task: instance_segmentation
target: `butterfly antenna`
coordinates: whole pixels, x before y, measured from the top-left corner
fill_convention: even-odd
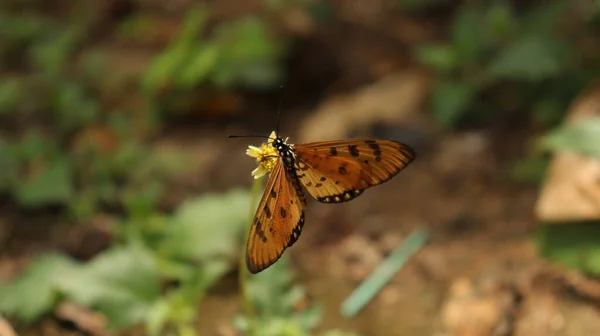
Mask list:
[[[262,138],[271,139],[267,136],[261,135],[229,135],[228,138]]]
[[[280,97],[279,104],[277,112],[277,116],[276,131],[277,136],[279,136],[279,132],[280,118],[283,100],[283,85],[281,85],[280,88]]]

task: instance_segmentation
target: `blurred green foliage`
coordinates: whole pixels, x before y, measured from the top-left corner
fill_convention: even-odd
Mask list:
[[[283,55],[283,44],[269,36],[265,23],[254,16],[237,21],[227,22],[217,25],[206,40],[200,38],[205,31],[209,15],[207,11],[202,9],[196,9],[189,12],[183,24],[183,28],[180,33],[154,61],[150,66],[143,80],[143,86],[146,91],[154,93],[169,84],[180,90],[190,90],[204,84],[219,87],[231,87],[235,85],[240,85],[250,87],[271,87],[281,80],[281,70],[278,62]]]
[[[61,254],[47,255],[33,261],[25,272],[12,283],[0,286],[0,312],[30,322],[51,311],[60,300],[69,300],[83,306],[95,309],[105,314],[109,319],[111,328],[121,329],[144,322],[150,335],[160,335],[165,327],[172,328],[182,334],[192,329],[197,313],[197,306],[202,297],[213,284],[236,266],[234,262],[240,251],[242,232],[246,229],[247,215],[246,207],[250,199],[247,191],[236,190],[223,194],[208,195],[185,202],[171,216],[153,213],[139,214],[122,225],[123,231],[118,234],[121,242],[98,255],[88,263],[81,263]],[[167,282],[177,285],[164,286]]]
[[[109,319],[111,329],[120,330],[143,322],[149,335],[162,335],[167,329],[178,335],[196,335],[194,323],[203,316],[198,316],[198,305],[212,285],[235,267],[242,244],[241,238],[248,222],[247,206],[251,198],[247,191],[234,190],[224,194],[209,194],[185,202],[171,215],[151,213],[139,214],[122,225],[123,231],[118,233],[121,243],[113,246],[86,263],[78,262],[63,254],[54,254],[43,256],[33,261],[22,275],[10,284],[0,285],[0,313],[31,323],[45,314],[50,313],[62,299],[102,312]],[[300,304],[306,300],[303,289],[293,285],[292,267],[284,257],[269,269],[249,279],[248,288],[250,299],[258,312],[258,316],[238,316],[234,322],[238,329],[246,334],[259,335],[310,335],[323,315],[318,304],[302,308]],[[333,330],[322,335],[354,335]]]
[[[536,243],[542,255],[549,259],[557,261],[569,267],[578,269],[589,275],[600,276],[600,224],[596,221],[589,222],[563,223],[555,223],[551,225],[547,225],[538,230],[536,237]]]
[[[517,10],[509,1],[477,2],[467,2],[459,8],[451,24],[448,41],[421,45],[416,50],[416,57],[424,64],[437,71],[437,81],[431,101],[431,109],[438,122],[447,127],[453,127],[462,121],[468,120],[480,122],[491,116],[516,111],[528,116],[537,124],[546,127],[556,124],[564,114],[569,103],[598,72],[598,63],[595,56],[583,51],[586,47],[583,36],[593,34],[593,15],[588,15],[585,20],[572,20],[571,26],[565,26],[565,13],[572,9],[570,1],[556,0],[544,4]]]
[[[183,155],[157,158],[150,148],[132,134],[131,118],[124,112],[106,110],[88,67],[102,67],[96,54],[86,54],[80,64],[73,65],[79,45],[84,42],[84,24],[66,24],[57,19],[35,13],[10,11],[0,7],[0,21],[4,28],[0,33],[0,71],[4,74],[0,79],[0,118],[3,135],[0,139],[0,169],[3,173],[0,179],[0,193],[8,193],[23,207],[36,208],[52,205],[67,206],[79,221],[93,216],[102,205],[122,205],[125,196],[133,193],[143,198],[153,198],[158,201],[163,180],[177,169],[171,162],[182,163]]]
[[[139,131],[141,114],[144,124],[155,124],[158,111],[169,109],[169,103],[183,101],[185,97],[203,96],[203,92],[209,92],[241,86],[253,88],[273,86],[279,82],[281,74],[279,63],[284,52],[283,43],[270,37],[264,22],[257,18],[243,18],[237,21],[219,23],[212,28],[210,36],[205,32],[210,11],[204,7],[190,10],[181,26],[180,32],[137,79],[137,86],[131,94],[143,96],[147,104],[138,105],[145,111],[122,110],[111,101],[103,90],[104,82],[117,81],[101,48],[88,48],[81,52],[81,47],[89,43],[87,32],[94,23],[94,16],[77,14],[82,9],[74,5],[72,16],[78,19],[67,21],[35,10],[23,11],[15,4],[0,5],[0,81],[0,150],[0,194],[8,194],[24,208],[38,208],[50,205],[58,205],[68,208],[78,221],[85,220],[107,207],[120,208],[133,201],[148,207],[155,206],[161,198],[168,177],[188,167],[186,153],[176,151],[155,153],[147,136]],[[134,16],[120,25],[121,35],[135,29],[135,22],[138,18]],[[171,87],[170,93],[165,95],[165,87]]]
[[[542,148],[553,151],[568,150],[578,153],[585,156],[600,158],[600,116],[593,116],[578,121],[570,125],[563,125],[551,131],[539,140]]]
[[[159,56],[152,61],[142,80],[142,88],[156,107],[165,110],[178,108],[192,96],[198,96],[198,87],[203,87],[208,94],[215,89],[225,89],[235,87],[240,87],[253,89],[270,88],[281,82],[282,78],[281,60],[285,52],[285,41],[271,37],[265,22],[257,17],[247,17],[239,20],[219,23],[208,32],[209,11],[201,7],[189,11],[180,32]]]
[[[286,254],[273,265],[264,271],[249,278],[247,290],[251,301],[257,312],[256,316],[237,316],[234,323],[238,330],[248,335],[281,336],[306,336],[315,334],[314,330],[321,320],[323,312],[320,304],[307,304],[307,299],[303,288],[293,284],[293,274],[291,266]],[[323,336],[327,335],[352,336],[356,334],[333,330],[317,334]]]
[[[247,285],[247,291],[251,301],[257,312],[257,317],[245,316],[239,316],[235,322],[238,329],[246,334],[263,335],[305,335],[318,324],[321,313],[319,306],[312,306],[298,311],[297,307],[304,297],[304,293],[301,287],[293,286],[291,269],[287,257],[284,256],[276,263],[264,271],[249,278]]]

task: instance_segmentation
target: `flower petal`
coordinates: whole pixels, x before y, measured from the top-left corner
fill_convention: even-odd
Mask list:
[[[277,135],[275,131],[272,131],[270,135],[269,134],[268,144],[270,145],[277,137]]]
[[[248,146],[248,148],[246,151],[246,155],[256,158],[262,155],[262,152],[260,148],[253,146]]]
[[[266,175],[269,171],[263,165],[259,165],[257,168],[252,171],[251,175],[254,176],[254,179],[257,179],[262,177]]]

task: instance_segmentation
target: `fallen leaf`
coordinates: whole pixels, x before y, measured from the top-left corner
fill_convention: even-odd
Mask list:
[[[60,319],[72,322],[79,330],[83,331],[92,336],[100,336],[106,334],[107,318],[102,314],[88,309],[69,301],[65,301],[58,305],[55,311],[56,316]],[[4,335],[1,332],[0,335]]]
[[[0,316],[0,335],[3,336],[17,336],[17,335],[7,320],[6,320]]]
[[[557,152],[548,171],[547,177],[538,200],[535,211],[538,218],[543,221],[552,222],[600,219],[600,158],[585,157],[575,152],[561,150]],[[600,83],[597,83],[581,96],[573,105],[565,121],[565,125],[574,125],[587,118],[600,115]]]
[[[514,303],[514,294],[498,279],[474,282],[468,278],[458,278],[451,285],[448,298],[443,307],[441,313],[443,322],[450,335],[473,336],[502,335],[508,335],[510,328],[510,318]]]

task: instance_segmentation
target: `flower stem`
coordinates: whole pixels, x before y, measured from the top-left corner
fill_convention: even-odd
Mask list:
[[[248,286],[249,273],[246,267],[246,256],[245,251],[241,253],[239,269],[239,284],[242,295],[242,301],[246,316],[250,318],[255,317],[255,313],[248,290]],[[262,179],[255,179],[252,187],[251,196],[249,220],[251,226],[262,187]],[[248,243],[250,229],[248,227],[245,234],[245,247]]]

